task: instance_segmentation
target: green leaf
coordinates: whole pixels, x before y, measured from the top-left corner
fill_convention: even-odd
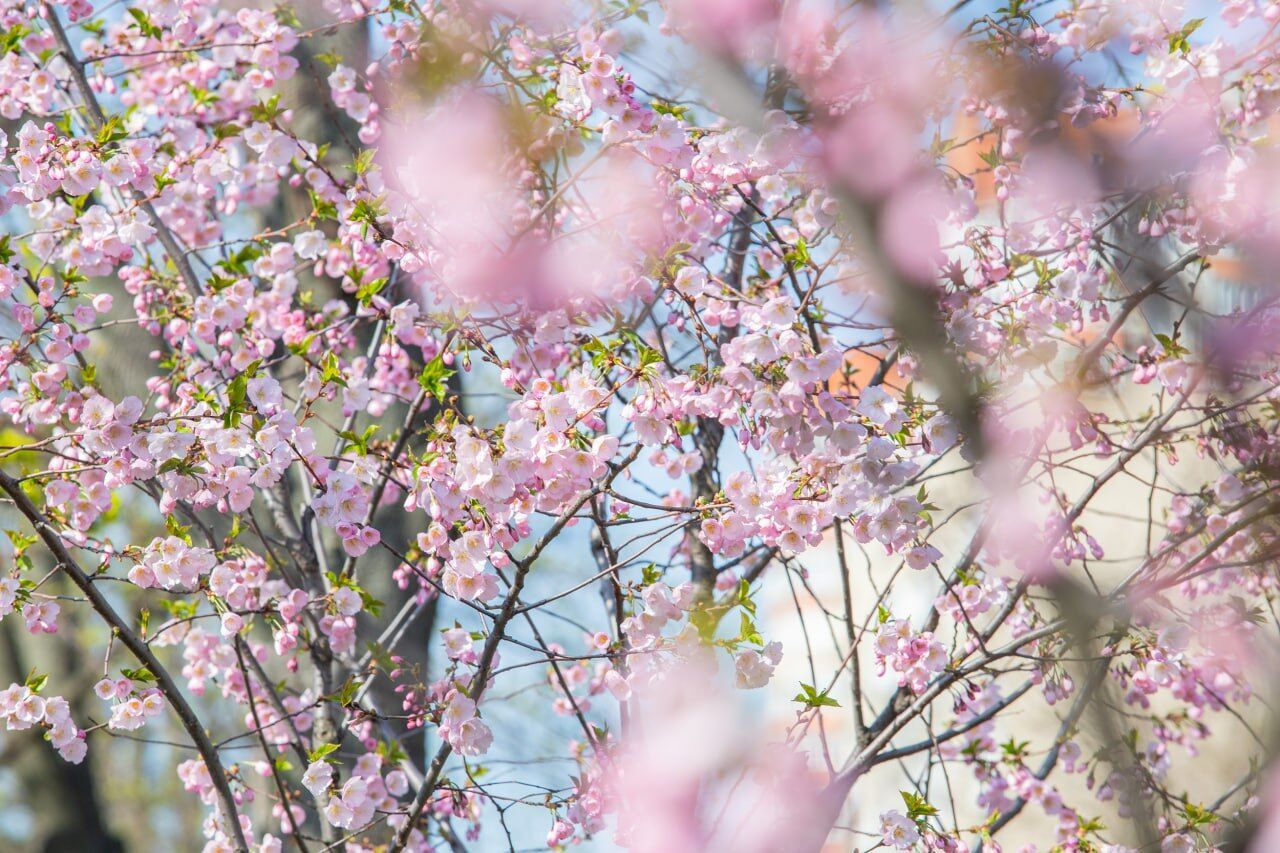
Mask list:
[[[11,530],[6,530],[5,532],[16,552],[20,553],[38,541],[36,536],[22,533],[21,531]]]
[[[182,459],[169,459],[162,464],[157,471],[158,475],[174,471],[184,475],[190,475],[202,470]]]
[[[345,707],[350,705],[354,700],[361,684],[361,682],[354,677],[349,677],[337,694],[337,700],[339,704]]]
[[[362,305],[367,306],[371,303],[372,299],[387,286],[389,280],[385,276],[361,285],[357,290],[355,295],[357,299]]]
[[[1189,37],[1204,23],[1205,18],[1196,18],[1191,20],[1178,31],[1168,36],[1169,54],[1177,53],[1186,54],[1190,51]]]
[[[335,204],[322,198],[312,190],[308,190],[313,208],[313,216],[317,219],[338,219],[338,211]]]
[[[359,586],[355,588],[361,598],[363,607],[371,616],[376,617],[380,616],[384,603],[372,596]]]
[[[15,26],[5,31],[2,37],[0,35],[0,55],[6,55],[19,49],[21,42],[31,31],[25,24],[20,23]]]
[[[787,252],[784,259],[794,267],[804,267],[809,265],[811,261],[806,242],[803,238],[798,238],[792,251]]]
[[[247,392],[247,385],[248,377],[246,373],[239,373],[229,384],[227,390],[228,405],[224,414],[224,424],[229,427],[237,425],[239,421],[239,415],[243,411]]]
[[[161,38],[163,34],[162,30],[156,25],[151,20],[146,12],[137,8],[126,8],[127,13],[133,18],[138,29],[144,36],[156,38]]]
[[[352,170],[358,175],[363,174],[369,170],[373,164],[375,150],[368,148],[361,150],[354,159],[352,165]]]
[[[447,380],[456,372],[444,365],[442,354],[437,356],[425,365],[419,377],[419,383],[420,387],[438,401],[444,400],[447,393]]]
[[[132,681],[144,683],[153,683],[157,681],[156,677],[149,669],[142,667],[137,668],[125,668],[121,670],[121,674]]]
[[[793,701],[801,703],[811,708],[815,708],[827,706],[832,707],[841,707],[838,701],[828,695],[826,691],[818,692],[813,685],[801,683],[801,692],[794,697]]]
[[[279,116],[283,111],[279,106],[280,94],[277,93],[268,100],[257,105],[250,109],[250,113],[251,117],[258,121],[269,123]]]
[[[907,809],[909,818],[913,820],[918,821],[929,816],[937,815],[938,811],[936,807],[930,805],[924,797],[909,791],[900,791]]]
[[[1010,758],[1021,760],[1027,756],[1030,743],[1029,741],[1021,741],[1011,738],[1010,740],[1000,745],[1004,754]]]
[[[353,207],[349,215],[351,221],[365,224],[364,234],[367,234],[369,227],[376,228],[378,219],[382,214],[377,204],[366,199],[360,199]]]
[[[304,355],[308,352],[318,336],[316,333],[312,333],[299,342],[292,343],[288,345],[290,351],[295,355],[300,356]]]
[[[128,134],[123,125],[123,119],[119,116],[113,115],[101,126],[95,136],[95,140],[98,145],[102,146],[126,137]],[[131,13],[138,10],[132,9]]]
[[[353,446],[361,456],[367,455],[368,449],[368,443],[370,439],[379,429],[379,425],[371,425],[365,429],[363,433],[358,435],[352,431],[346,430],[340,432],[339,435]]]
[[[273,11],[278,22],[286,26],[300,29],[302,26],[301,22],[294,10],[288,4],[280,4],[275,7]]]
[[[383,757],[385,762],[390,765],[395,765],[408,758],[407,755],[397,742],[393,742],[379,741],[377,747],[377,754]]]
[[[327,383],[332,382],[343,387],[347,386],[339,361],[335,353],[331,351],[327,351],[321,361],[321,381]]]
[[[1187,822],[1188,828],[1193,828],[1204,825],[1211,824],[1219,820],[1218,816],[1210,811],[1187,800],[1184,805],[1184,812]]]
[[[263,249],[254,243],[247,243],[228,257],[217,264],[224,269],[240,276],[248,276],[252,274],[250,264],[263,256]]]
[[[670,115],[677,119],[684,120],[689,108],[684,105],[674,104],[659,98],[651,101],[651,107],[656,113],[664,115]]]
[[[35,693],[38,693],[46,685],[48,678],[48,674],[40,674],[33,668],[30,672],[25,682],[25,686]]]
[[[328,756],[337,751],[339,745],[332,743],[326,743],[312,750],[308,754],[308,760],[313,763],[322,760],[329,760]]]
[[[1174,358],[1179,358],[1191,352],[1175,340],[1167,335],[1156,333],[1154,336],[1168,355]]]
[[[742,612],[740,621],[739,642],[751,643],[759,646],[763,646],[763,639],[759,633],[750,615],[746,612]]]
[[[166,518],[166,529],[172,535],[184,541],[189,545],[193,542],[189,533],[189,527],[180,524],[174,515],[169,514]]]

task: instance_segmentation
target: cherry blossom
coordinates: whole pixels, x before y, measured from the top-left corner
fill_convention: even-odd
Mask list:
[[[303,7],[73,0],[0,5],[0,215],[0,497],[9,513],[0,560],[0,614],[15,646],[0,709],[8,739],[30,730],[102,790],[97,751],[146,739],[200,808],[205,850],[552,848],[611,842],[633,850],[820,850],[826,844],[960,851],[996,849],[1012,823],[1041,850],[1209,849],[1266,820],[1267,688],[1275,660],[1277,415],[1275,127],[1278,4],[1238,0],[1207,13],[1185,3],[858,4],[707,0],[374,3],[328,0]]]

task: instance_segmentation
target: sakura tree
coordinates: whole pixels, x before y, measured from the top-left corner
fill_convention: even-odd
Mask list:
[[[836,0],[337,0],[271,7],[203,0],[2,0],[0,131],[0,478],[7,543],[0,559],[0,618],[9,686],[0,690],[1,755],[36,735],[55,772],[107,805],[86,811],[73,850],[116,836],[205,851],[624,849],[640,851],[999,850],[1277,849],[1270,776],[1277,629],[1278,336],[1280,4],[1270,0],[885,4]],[[102,770],[138,743],[182,786],[160,835],[133,836],[112,787],[147,770]]]

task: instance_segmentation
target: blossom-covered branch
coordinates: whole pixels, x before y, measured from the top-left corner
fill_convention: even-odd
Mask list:
[[[1043,848],[1182,851],[1273,838],[1269,679],[1275,660],[1277,434],[1275,128],[1280,4],[1232,0],[1204,13],[1177,1],[912,5],[766,0],[389,0],[323,0],[267,9],[202,0],[0,2],[0,511],[16,511],[0,560],[0,720],[15,739],[30,731],[106,805],[93,820],[138,847],[260,851],[494,849],[611,844],[638,851]],[[205,815],[188,826],[166,792],[160,821],[101,768],[134,747],[167,766]],[[42,825],[14,843],[57,844]],[[51,643],[80,652],[59,671]]]

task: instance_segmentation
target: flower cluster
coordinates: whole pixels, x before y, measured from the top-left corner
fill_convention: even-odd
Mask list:
[[[38,727],[46,729],[46,737],[64,760],[77,765],[84,760],[87,750],[85,735],[74,723],[71,718],[70,704],[61,696],[43,697],[29,686],[17,684],[11,684],[0,692],[0,719],[4,720],[6,730],[17,731]]]
[[[44,677],[14,671],[0,701],[7,730],[39,729],[68,762],[162,719],[186,748],[177,775],[209,811],[199,827],[210,851],[282,850],[294,842],[423,853],[530,827],[553,849],[611,832],[631,849],[817,849],[841,821],[895,849],[967,850],[1016,820],[1069,851],[1115,846],[1109,828],[1131,815],[1176,850],[1254,809],[1260,745],[1240,746],[1241,784],[1198,805],[1198,755],[1259,713],[1274,621],[1279,309],[1266,288],[1280,265],[1275,146],[1278,3],[1232,0],[1209,22],[1178,3],[1022,3],[898,14],[871,5],[710,0],[588,4],[534,0],[370,4],[327,0],[318,9],[248,8],[218,0],[0,3],[0,414],[0,498],[12,511],[0,568],[0,616],[14,620],[15,661],[44,644],[85,645],[54,678],[94,686],[110,717],[81,732],[83,690],[46,698]],[[711,698],[730,684],[775,723],[765,745],[725,742],[732,711]],[[904,792],[905,811],[839,815],[848,787],[882,782]],[[1026,731],[1020,706],[1034,703],[1062,729]],[[911,776],[912,756],[926,752],[935,773]]]
[[[940,672],[948,665],[949,659],[944,646],[936,639],[932,631],[914,632],[909,622],[901,620],[891,620],[882,624],[877,631],[874,644],[877,672],[882,675],[890,669],[895,673],[899,685],[906,687],[914,693],[922,693],[935,675]]]
[[[160,691],[154,688],[138,690],[130,678],[111,679],[107,677],[94,685],[94,693],[105,702],[114,700],[108,725],[113,730],[134,731],[146,724],[149,719],[160,715],[165,710],[165,701]]]

